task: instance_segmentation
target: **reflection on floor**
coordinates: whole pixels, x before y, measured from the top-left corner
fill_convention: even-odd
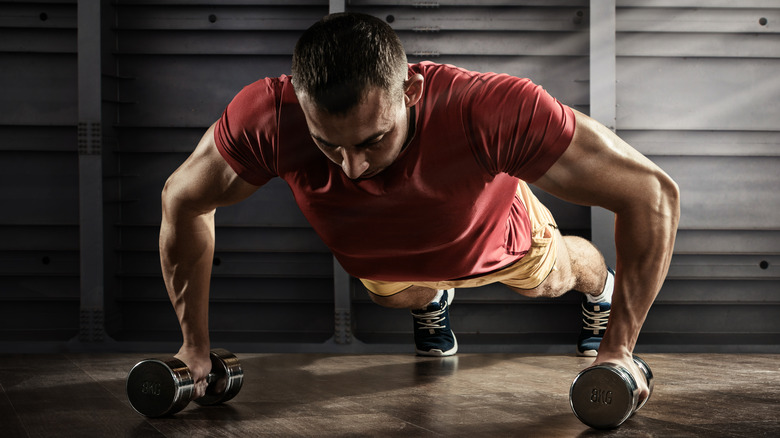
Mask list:
[[[568,356],[503,354],[463,354],[449,358],[423,358],[407,355],[244,354],[238,353],[245,372],[244,388],[232,401],[220,406],[202,407],[193,403],[175,416],[157,419],[142,418],[130,407],[125,395],[125,377],[132,366],[145,355],[114,354],[0,355],[0,437],[190,437],[321,436],[570,437],[599,435],[641,437],[737,437],[780,436],[780,355],[644,354],[655,375],[655,391],[646,406],[616,431],[598,432],[577,421],[568,404],[568,389],[575,375],[592,360]]]

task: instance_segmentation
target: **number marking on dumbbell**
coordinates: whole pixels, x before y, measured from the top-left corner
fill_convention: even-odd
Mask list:
[[[592,391],[590,399],[592,403],[606,404],[607,405],[612,403],[612,391],[606,390],[601,390],[595,387]]]
[[[158,382],[144,381],[141,386],[141,393],[154,396],[159,396],[161,393],[161,384]]]

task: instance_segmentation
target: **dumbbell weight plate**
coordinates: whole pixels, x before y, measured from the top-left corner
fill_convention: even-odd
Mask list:
[[[209,380],[209,385],[204,396],[194,400],[197,404],[204,405],[211,405],[225,402],[233,398],[238,393],[241,388],[243,380],[243,371],[241,365],[236,356],[227,350],[223,349],[214,349],[210,351],[211,364],[212,362],[211,376]]]
[[[632,356],[635,363],[640,369],[644,375],[649,389],[649,394],[641,403],[636,409],[635,411],[637,411],[643,407],[649,399],[652,394],[654,385],[654,381],[653,374],[648,364],[644,360],[637,356]]]
[[[633,412],[637,402],[639,390],[636,382],[630,373],[623,367],[607,364],[601,364],[585,370],[576,377],[570,389],[570,404],[575,415],[584,423],[594,428],[601,429],[607,429],[616,427],[623,423]]]
[[[132,407],[141,414],[150,417],[157,417],[176,413],[183,409],[191,399],[193,388],[193,381],[189,370],[183,362],[175,358],[165,360],[155,359],[146,359],[136,364],[129,373],[126,383],[126,391]]]

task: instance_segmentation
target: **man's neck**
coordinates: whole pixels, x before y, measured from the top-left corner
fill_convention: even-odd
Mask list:
[[[416,130],[416,106],[413,106],[407,110],[407,133],[406,137],[402,151],[410,144],[414,137]]]

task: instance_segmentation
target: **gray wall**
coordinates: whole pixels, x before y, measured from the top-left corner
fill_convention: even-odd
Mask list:
[[[365,0],[341,1],[211,1],[187,0],[59,1],[0,3],[0,311],[0,351],[104,350],[174,350],[181,335],[160,276],[157,242],[160,215],[159,194],[166,177],[185,159],[205,130],[243,86],[259,78],[288,73],[293,45],[302,31],[330,10],[365,11],[388,21],[400,34],[411,61],[429,60],[532,78],[562,101],[601,120],[670,173],[682,187],[683,217],[669,277],[648,319],[638,349],[648,351],[780,351],[780,232],[778,178],[780,139],[780,1],[656,0],[621,1],[595,0],[593,18],[588,0],[454,0],[434,2]],[[370,303],[362,288],[343,273],[297,209],[284,182],[275,180],[242,204],[218,210],[211,312],[212,343],[239,351],[411,352],[411,322],[407,312],[385,309]],[[578,296],[570,293],[557,300],[528,300],[497,285],[458,292],[451,319],[464,351],[573,351],[579,324]],[[564,232],[593,238],[610,258],[610,216],[538,193],[556,215]],[[591,46],[591,38],[607,36],[609,44]]]

